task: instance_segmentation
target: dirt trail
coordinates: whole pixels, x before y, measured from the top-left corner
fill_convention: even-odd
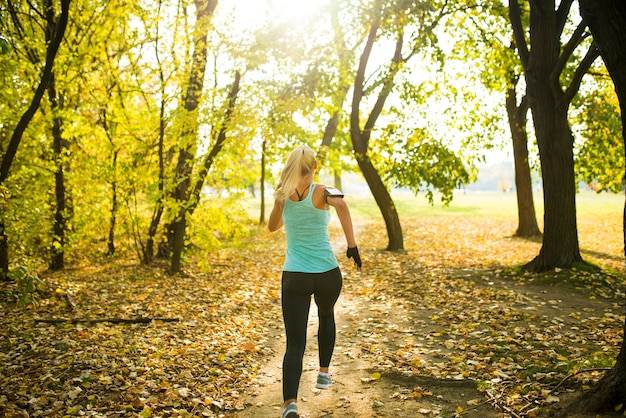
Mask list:
[[[392,325],[393,335],[386,335],[382,341],[372,341],[380,336],[371,329],[382,328],[389,329],[390,323],[401,324],[404,318],[409,318],[408,314],[392,301],[373,303],[353,294],[348,283],[336,305],[337,341],[331,369],[334,383],[330,390],[320,390],[315,388],[318,365],[317,354],[317,313],[314,304],[311,310],[308,327],[308,337],[298,401],[299,411],[302,418],[335,417],[396,417],[451,416],[460,405],[466,410],[464,416],[494,417],[498,416],[488,405],[479,403],[468,410],[468,401],[483,399],[484,395],[477,391],[475,382],[450,380],[443,382],[428,377],[408,376],[383,371],[379,366],[375,353],[368,350],[369,343],[391,343],[390,339],[406,338],[406,331],[401,327]],[[280,417],[282,401],[282,358],[285,343],[281,323],[275,326],[276,331],[273,355],[242,399],[246,409],[237,413],[236,417]]]
[[[623,302],[615,296],[619,285],[615,278],[603,285],[587,286],[581,273],[580,284],[544,281],[538,276],[520,276],[504,272],[504,267],[519,265],[538,251],[538,243],[510,238],[504,231],[512,227],[481,221],[479,229],[471,222],[452,222],[448,219],[417,220],[407,231],[408,250],[402,252],[366,251],[364,270],[361,275],[343,258],[339,259],[344,279],[344,288],[336,307],[337,341],[331,369],[335,383],[327,392],[315,389],[317,369],[317,313],[313,304],[309,320],[308,337],[298,403],[303,418],[336,417],[469,417],[536,416],[553,402],[564,404],[599,375],[583,375],[580,380],[572,379],[557,392],[550,392],[569,371],[568,362],[578,362],[621,342],[619,334],[623,320]],[[274,333],[270,347],[273,354],[249,388],[240,394],[239,410],[234,417],[280,417],[282,401],[282,359],[285,344],[282,317],[268,318]],[[370,235],[380,229],[358,224],[366,242],[379,242],[382,238]],[[601,257],[590,260],[603,265],[613,265],[612,254],[595,253]],[[337,254],[345,250],[338,243]],[[624,267],[620,264],[613,267],[621,271]]]

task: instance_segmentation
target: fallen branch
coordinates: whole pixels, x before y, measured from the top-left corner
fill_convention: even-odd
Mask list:
[[[74,324],[79,323],[104,323],[104,322],[116,324],[124,324],[141,323],[146,324],[153,321],[170,322],[178,322],[179,318],[162,318],[141,317],[137,318],[112,318],[90,319],[81,318],[69,319],[62,318],[54,319],[34,319],[35,324],[40,323],[47,323],[51,324],[68,323]]]
[[[572,377],[583,373],[598,371],[607,371],[612,370],[609,368],[591,368],[587,369],[582,369],[572,373],[563,378],[556,387],[552,389],[549,393],[549,394],[553,394],[563,383]]]

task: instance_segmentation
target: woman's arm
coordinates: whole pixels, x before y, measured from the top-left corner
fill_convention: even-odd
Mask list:
[[[327,199],[327,203],[335,208],[344,232],[347,242],[348,247],[352,248],[357,246],[354,235],[353,226],[349,209],[347,204],[342,197],[333,197],[329,196]]]
[[[353,258],[356,266],[359,271],[361,271],[362,262],[358,250],[354,234],[350,212],[347,204],[343,199],[343,197],[334,197],[328,196],[327,201],[328,205],[335,207],[338,216],[346,237],[348,249],[346,253],[348,258]]]
[[[274,206],[270,215],[268,223],[268,229],[273,232],[279,229],[283,226],[283,219],[282,215],[284,203],[284,201],[280,201],[277,199],[274,204]]]

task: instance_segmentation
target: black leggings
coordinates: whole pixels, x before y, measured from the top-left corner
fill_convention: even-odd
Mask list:
[[[313,294],[315,302],[318,307],[319,325],[318,332],[319,357],[320,367],[329,367],[334,348],[336,331],[334,315],[334,306],[340,294],[342,286],[342,277],[339,267],[324,273],[312,273],[282,272],[282,305],[287,344],[283,362],[283,394],[284,400],[297,399],[307,335],[307,325],[311,298]]]

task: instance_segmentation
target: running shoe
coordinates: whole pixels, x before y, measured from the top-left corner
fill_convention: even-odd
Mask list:
[[[328,389],[330,388],[332,384],[332,380],[330,376],[322,374],[318,374],[317,380],[316,387],[320,389]]]
[[[296,403],[292,403],[287,406],[283,411],[282,416],[282,418],[299,418],[299,416],[297,407]]]

